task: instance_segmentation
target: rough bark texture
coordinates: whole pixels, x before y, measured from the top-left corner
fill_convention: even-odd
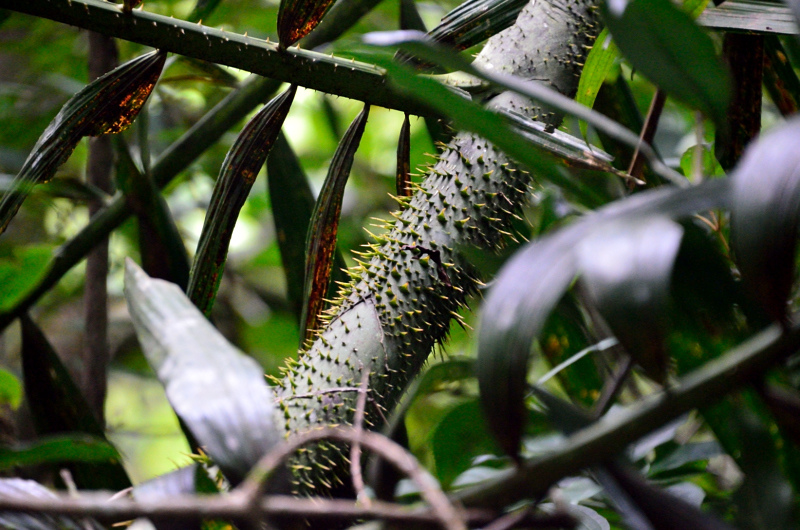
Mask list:
[[[524,202],[532,175],[515,169],[506,157],[486,141],[470,133],[459,133],[447,146],[390,230],[366,251],[349,287],[343,290],[339,306],[315,341],[288,368],[277,390],[287,434],[322,426],[351,423],[360,379],[366,369],[370,375],[366,420],[370,428],[379,428],[411,378],[416,376],[435,343],[445,338],[451,321],[480,283],[470,268],[456,253],[456,246],[467,243],[490,249],[500,246],[518,206]],[[476,61],[482,67],[548,83],[566,95],[574,95],[584,58],[599,30],[596,9],[592,0],[531,0],[513,26],[490,40]],[[347,468],[341,448],[325,443],[302,451],[290,464],[297,492],[321,492],[334,487],[346,477]],[[490,106],[508,108],[556,126],[561,118],[512,93],[502,93],[490,99]]]

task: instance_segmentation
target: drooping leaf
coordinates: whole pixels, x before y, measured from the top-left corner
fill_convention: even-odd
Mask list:
[[[592,108],[596,98],[605,80],[619,55],[619,51],[607,28],[600,33],[586,59],[585,65],[582,71],[576,96],[576,101]],[[582,121],[580,125],[582,134],[586,135],[586,123]]]
[[[611,224],[582,241],[578,249],[579,263],[583,282],[600,313],[628,352],[650,377],[663,384],[666,379],[669,362],[665,341],[669,328],[669,316],[671,301],[670,290],[672,270],[683,235],[683,227],[668,218],[654,217],[642,220],[635,225]]]
[[[188,296],[204,314],[209,315],[222,277],[231,237],[241,209],[260,170],[263,165],[289,111],[297,88],[292,85],[288,90],[273,99],[247,124],[226,156],[214,188],[191,270],[187,292]]]
[[[311,32],[321,21],[324,15],[333,4],[334,0],[281,0],[278,13],[278,29],[279,43],[282,48],[287,48]]]
[[[770,132],[748,148],[733,174],[733,203],[731,209],[731,246],[745,286],[770,317],[778,321],[784,321],[786,317],[787,301],[793,282],[797,230],[800,219],[800,202],[796,199],[800,190],[800,153],[796,148],[796,140],[800,130],[800,119],[795,118]]]
[[[712,41],[692,20],[690,15],[684,12],[669,0],[621,0],[604,2],[603,7],[604,18],[613,37],[623,54],[636,68],[667,93],[704,112],[722,129],[725,125],[731,90],[727,73],[716,57]]]
[[[18,408],[22,398],[22,385],[16,376],[4,369],[0,368],[0,407],[8,406],[14,409]]]
[[[523,7],[528,3],[524,0],[468,0],[460,5],[444,16],[439,24],[429,32],[429,36],[438,42],[450,45],[459,50],[464,50],[473,46],[509,27],[513,24]]]
[[[410,180],[410,122],[408,114],[406,114],[402,125],[398,142],[397,153],[396,180],[396,190],[398,197],[411,197]]]
[[[108,442],[102,427],[97,421],[83,395],[69,374],[56,353],[43,333],[26,313],[20,317],[22,332],[22,345],[21,352],[23,373],[27,399],[36,431],[40,435],[49,435],[69,433],[83,433]],[[129,486],[130,482],[124,469],[118,459],[108,458],[102,463],[83,463],[77,462],[69,466],[77,485],[84,488],[116,490],[123,489]]]
[[[144,269],[150,276],[167,280],[177,284],[183,289],[187,288],[189,277],[189,261],[185,246],[166,202],[149,174],[139,171],[124,141],[117,142],[117,154],[116,183],[126,198],[128,204],[137,217],[139,232],[139,246]]]
[[[104,439],[90,436],[73,435],[67,435],[51,436],[40,438],[33,442],[15,444],[10,446],[0,446],[0,470],[8,470],[17,467],[25,467],[46,464],[61,464],[77,462],[90,463],[119,463],[121,458],[117,450]]]
[[[260,366],[228,343],[181,291],[178,287],[162,280],[151,279],[129,259],[126,266],[126,296],[130,313],[145,355],[165,388],[168,400],[198,442],[232,482],[239,482],[262,455],[282,439],[282,431],[274,423],[274,395],[266,383]]]
[[[39,530],[103,530],[103,526],[91,519],[87,518],[74,519],[66,516],[56,516],[37,514],[28,514],[16,512],[0,512],[0,527],[12,529]],[[47,500],[56,498],[55,494],[40,484],[32,480],[27,480],[16,478],[0,478],[0,497],[15,499],[35,498]]]
[[[618,201],[573,224],[523,247],[501,270],[483,306],[478,336],[478,356],[476,368],[481,394],[489,425],[505,452],[513,456],[517,455],[525,417],[524,400],[531,346],[555,306],[579,272],[577,248],[582,240],[607,223],[622,223],[634,227],[644,216],[655,213],[677,218],[727,203],[728,181],[709,181],[689,190],[664,189],[641,193],[623,201]]]
[[[62,108],[40,137],[13,183],[13,191],[4,193],[0,199],[0,234],[4,231],[22,203],[35,185],[50,180],[61,165],[68,159],[78,142],[85,136],[95,136],[122,132],[131,124],[146,101],[159,77],[166,57],[165,53],[156,51],[133,59],[94,81],[70,99]]]
[[[364,109],[354,120],[346,132],[337,149],[330,164],[327,176],[316,202],[307,237],[303,305],[300,330],[304,341],[309,339],[319,326],[319,319],[323,306],[323,300],[328,289],[336,244],[339,220],[345,186],[369,115],[369,106],[365,105]]]
[[[267,161],[268,185],[272,211],[283,268],[286,277],[288,297],[299,326],[302,310],[304,286],[304,270],[306,258],[306,237],[310,221],[314,211],[315,199],[311,186],[294,152],[282,132],[276,140]],[[345,279],[342,270],[347,267],[341,253],[337,248],[331,278],[335,281]]]

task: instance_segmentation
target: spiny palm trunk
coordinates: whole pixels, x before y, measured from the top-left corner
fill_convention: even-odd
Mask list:
[[[409,381],[416,376],[435,343],[444,339],[452,319],[481,283],[466,262],[457,255],[456,248],[465,243],[494,249],[508,231],[515,211],[524,201],[532,176],[514,168],[508,159],[487,142],[473,134],[461,133],[453,138],[390,230],[368,249],[348,288],[342,292],[337,310],[316,340],[289,367],[277,390],[287,434],[322,426],[352,423],[358,387],[364,371],[369,371],[369,398],[366,416],[369,428],[379,428]],[[560,92],[572,96],[576,92],[581,66],[600,28],[593,0],[531,0],[519,17],[515,25],[490,40],[476,60],[479,66],[549,83]],[[297,490],[320,492],[331,488],[348,476],[341,447],[323,444],[300,453],[290,465]],[[490,100],[491,106],[511,109],[556,125],[561,117],[543,110],[514,93],[501,93]]]

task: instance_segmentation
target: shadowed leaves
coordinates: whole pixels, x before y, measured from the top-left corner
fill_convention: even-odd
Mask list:
[[[408,114],[406,114],[402,125],[398,142],[397,153],[396,180],[396,192],[399,197],[411,197],[410,180],[410,122]]]
[[[324,15],[333,4],[334,0],[281,0],[278,13],[278,29],[279,43],[282,48],[287,48],[311,32],[321,21]]]

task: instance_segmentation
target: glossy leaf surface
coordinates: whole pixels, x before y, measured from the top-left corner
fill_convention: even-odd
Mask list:
[[[293,85],[287,91],[273,99],[247,124],[226,156],[212,194],[191,271],[187,291],[189,297],[204,314],[209,315],[221,281],[231,237],[241,209],[272,146],[279,133],[290,108],[297,88]]]
[[[0,201],[0,234],[4,230],[34,186],[50,180],[58,169],[69,157],[82,137],[118,133],[126,129],[133,121],[147,100],[159,77],[166,58],[166,53],[152,52],[125,63],[87,86],[70,99],[62,108],[40,137],[13,183],[13,191],[4,193]]]
[[[262,369],[253,359],[243,354],[227,342],[190,301],[178,287],[162,280],[150,279],[134,262],[128,261],[125,288],[128,305],[143,351],[165,388],[167,397],[177,414],[192,433],[197,441],[234,483],[239,481],[265,452],[282,439],[281,432],[274,423],[274,395],[265,382]]]
[[[307,341],[319,325],[319,320],[323,305],[323,300],[328,290],[336,245],[339,220],[345,186],[349,177],[355,155],[365,128],[369,114],[369,106],[365,106],[359,115],[353,121],[339,144],[330,164],[327,176],[316,202],[307,237],[303,306],[300,331]]]

